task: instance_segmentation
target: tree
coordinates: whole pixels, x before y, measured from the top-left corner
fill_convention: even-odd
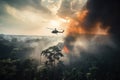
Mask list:
[[[63,57],[63,54],[62,54],[60,49],[56,46],[51,46],[53,47],[49,47],[48,49],[42,51],[41,55],[45,56],[47,59],[45,63],[46,65],[50,65],[51,67],[55,66],[55,62],[59,62],[60,61],[60,57]]]
[[[61,80],[62,77],[59,76],[62,74],[62,69],[59,73],[57,72],[61,69],[57,68],[62,66],[60,65],[63,65],[61,60],[60,59],[62,56],[63,58],[63,55],[60,49],[56,46],[51,46],[53,47],[49,47],[48,49],[42,51],[41,55],[45,56],[47,59],[45,62],[46,69],[44,70],[48,72],[45,73],[49,74],[45,77],[49,77],[50,80],[57,80],[55,79],[60,80]],[[52,73],[53,73],[53,74],[52,75]],[[53,77],[52,78],[52,76],[53,76]]]

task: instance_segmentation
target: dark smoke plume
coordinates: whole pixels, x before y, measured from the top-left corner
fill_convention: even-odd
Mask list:
[[[89,11],[86,21],[87,28],[89,28],[89,26],[91,26],[97,21],[103,22],[101,23],[106,26],[110,26],[111,27],[110,32],[111,33],[115,35],[120,35],[119,29],[120,29],[119,25],[120,27],[120,17],[119,13],[120,15],[119,5],[119,1],[117,0],[88,0],[87,6],[86,6]]]
[[[70,55],[71,54],[77,55],[84,52],[87,53],[97,53],[101,51],[99,49],[102,45],[102,47],[105,46],[113,47],[114,45],[114,44],[110,37],[109,37],[111,34],[118,35],[120,34],[119,29],[119,20],[120,18],[119,13],[119,9],[118,7],[119,3],[115,0],[116,1],[108,0],[88,0],[88,1],[83,8],[84,11],[84,9],[88,10],[87,16],[85,16],[85,21],[83,23],[83,27],[85,28],[85,31],[90,31],[95,27],[96,23],[100,22],[101,24],[102,29],[104,30],[109,26],[110,28],[108,33],[110,33],[110,35],[105,35],[107,36],[101,35],[96,35],[98,34],[92,35],[88,34],[86,35],[82,34],[78,34],[78,35],[75,33],[72,33],[75,35],[70,34],[66,36],[64,44],[65,44],[70,51]],[[63,15],[61,11],[61,15],[70,17],[74,20],[77,20],[73,18],[77,18],[75,17],[74,16],[69,14],[70,13],[73,14],[73,13],[67,9],[66,11],[68,12],[69,11],[69,13],[68,13],[65,12],[67,14]],[[78,29],[77,31],[78,28],[76,27],[80,27],[82,26],[80,21],[78,19],[77,21],[80,23],[76,26],[75,24],[76,30],[77,33]],[[80,11],[78,9],[78,13],[79,12],[82,12],[81,8]],[[74,27],[73,28],[74,24],[71,29],[71,31]],[[66,7],[69,8],[69,7],[70,6]],[[61,10],[65,11],[62,9],[61,9]],[[81,20],[83,21],[83,19]],[[59,13],[60,15],[60,12]],[[70,26],[71,28],[71,25]]]

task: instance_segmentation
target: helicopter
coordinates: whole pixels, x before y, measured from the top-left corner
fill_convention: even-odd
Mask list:
[[[64,31],[65,30],[60,31],[55,28],[56,29],[47,28],[52,30],[51,33],[55,34],[59,33],[63,33]]]

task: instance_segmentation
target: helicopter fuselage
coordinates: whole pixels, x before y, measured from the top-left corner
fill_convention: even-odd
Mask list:
[[[65,30],[62,31],[54,30],[51,32],[56,34],[59,33],[63,33],[64,31]]]
[[[53,31],[51,32],[53,33],[58,33],[60,31],[55,30]]]

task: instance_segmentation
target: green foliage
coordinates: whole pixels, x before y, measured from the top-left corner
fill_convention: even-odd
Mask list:
[[[34,49],[28,46],[27,48],[25,45],[31,42],[34,42],[34,40],[26,42],[19,42],[19,40],[13,39],[12,41],[6,40],[3,38],[1,38],[0,41],[0,80],[120,80],[120,49],[117,49],[115,50],[109,47],[103,46],[100,47],[100,50],[107,50],[104,52],[92,53],[86,52],[88,53],[82,52],[80,55],[80,60],[79,58],[76,62],[66,65],[65,66],[63,61],[61,61],[61,57],[64,57],[60,49],[56,46],[49,47],[48,49],[42,51],[41,55],[39,56],[43,56],[47,58],[47,59],[45,62],[45,64],[39,64],[39,62],[37,60],[28,58],[25,57],[27,53]],[[38,41],[40,40],[35,40]]]
[[[4,60],[0,60],[0,78],[4,80],[4,79],[8,79],[13,78],[16,74],[17,71],[15,63],[17,62],[17,60],[5,59]]]
[[[52,46],[54,47],[49,47],[49,48],[43,51],[42,51],[41,55],[45,56],[48,60],[46,60],[45,64],[47,65],[54,66],[52,65],[56,66],[54,65],[56,60],[57,61],[59,62],[61,57],[63,57],[63,54],[62,54],[60,49],[56,46]]]

